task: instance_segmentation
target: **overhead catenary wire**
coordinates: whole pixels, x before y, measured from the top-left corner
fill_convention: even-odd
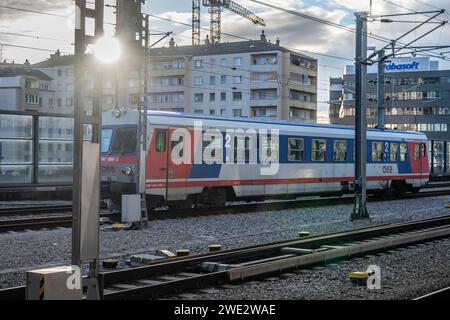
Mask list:
[[[294,15],[316,22],[320,23],[354,33],[357,31],[352,28],[336,23],[309,15],[302,13],[298,11],[288,9],[265,2],[258,0],[249,0],[249,1],[284,12],[290,14]],[[390,39],[377,35],[365,33],[367,37],[375,40],[387,43],[391,43],[393,39]],[[439,54],[429,52],[428,56],[433,57],[445,60],[450,60],[449,57],[440,56]],[[448,25],[446,21],[443,21],[444,25]],[[400,41],[399,44],[403,44]],[[388,0],[383,0],[386,1]]]

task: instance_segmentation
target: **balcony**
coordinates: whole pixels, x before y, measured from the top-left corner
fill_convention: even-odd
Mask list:
[[[148,92],[151,93],[162,93],[179,92],[184,93],[184,86],[182,85],[159,85],[157,86],[148,86]]]
[[[313,110],[313,111],[317,110],[318,104],[317,106],[317,102],[308,102],[297,100],[295,100],[289,99],[289,107],[304,109]]]

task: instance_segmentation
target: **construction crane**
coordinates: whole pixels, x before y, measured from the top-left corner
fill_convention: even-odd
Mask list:
[[[267,26],[264,20],[242,6],[230,0],[203,0],[203,6],[208,7],[211,16],[210,21],[210,41],[213,43],[218,43],[221,39],[221,14],[224,8],[251,21],[255,24],[263,26]],[[192,41],[193,45],[200,45],[200,19],[201,9],[200,0],[193,0],[193,8]]]

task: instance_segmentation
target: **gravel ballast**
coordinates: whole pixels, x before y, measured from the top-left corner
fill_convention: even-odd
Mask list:
[[[449,196],[420,199],[414,199],[369,203],[368,207],[372,221],[351,222],[350,217],[353,205],[342,205],[331,207],[311,208],[212,216],[156,221],[151,222],[147,230],[113,232],[102,226],[101,241],[101,257],[125,256],[135,253],[152,253],[156,250],[163,249],[174,251],[178,249],[189,249],[194,253],[206,252],[209,244],[221,244],[227,249],[295,238],[299,231],[309,231],[313,235],[357,228],[377,224],[402,222],[439,216],[450,214],[450,210],[443,207],[450,202]],[[10,287],[24,284],[23,271],[43,266],[68,264],[70,260],[71,246],[71,229],[58,229],[54,230],[17,233],[0,234],[1,249],[0,254],[0,288]],[[416,267],[421,267],[422,259],[415,259]],[[289,298],[302,298],[294,295]],[[253,297],[250,292],[248,298]]]

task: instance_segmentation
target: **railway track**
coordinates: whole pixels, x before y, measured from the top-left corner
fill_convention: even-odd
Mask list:
[[[231,205],[220,208],[199,208],[155,211],[150,214],[150,220],[157,220],[183,218],[198,216],[205,216],[223,214],[234,214],[260,211],[283,210],[288,209],[303,208],[322,207],[349,204],[353,203],[354,199],[352,195],[342,197],[333,197],[284,201],[260,202]],[[21,231],[70,227],[72,223],[72,219],[71,215],[57,215],[59,216],[41,217],[36,217],[20,219],[14,219],[0,220],[0,233],[15,231],[13,232]],[[437,191],[430,191],[413,194],[407,194],[405,199],[412,199],[450,195],[450,190],[441,190]],[[121,215],[118,211],[114,213],[105,213],[101,214],[101,218],[108,218],[114,221],[120,220]],[[71,206],[53,206],[49,209],[55,212],[64,212],[62,211],[57,211],[57,207],[61,207],[65,211],[71,211]],[[369,197],[368,202],[382,201],[381,197]],[[37,209],[43,214],[45,209],[41,207]],[[13,210],[19,210],[17,207]],[[32,212],[31,208],[28,212]]]
[[[15,232],[31,230],[53,229],[56,228],[67,228],[72,226],[72,215],[58,215],[60,216],[42,217],[36,217],[25,219],[18,219],[0,220],[0,233],[11,232]],[[105,213],[100,215],[101,218],[107,218],[112,220],[120,220],[120,216],[116,213]]]
[[[354,202],[354,195],[347,195],[338,197],[328,197],[297,200],[271,201],[261,202],[256,202],[241,204],[234,204],[223,207],[214,208],[202,207],[178,209],[160,210],[152,211],[149,215],[150,220],[176,219],[197,216],[205,216],[221,214],[235,214],[259,211],[284,210],[287,209],[306,208],[321,207],[350,204]],[[403,200],[412,199],[424,198],[450,195],[450,189],[446,190],[438,190],[426,189],[432,191],[426,191],[418,193],[412,193],[406,194]],[[387,199],[383,196],[368,196],[368,202],[391,201],[402,200],[402,199]]]
[[[450,287],[449,287],[442,289],[414,299],[416,301],[420,301],[425,300],[423,301],[430,300],[450,300]]]
[[[348,259],[378,252],[382,252],[396,248],[450,237],[450,216],[436,218],[404,223],[380,225],[365,228],[272,243],[226,251],[181,258],[175,258],[155,261],[150,265],[142,267],[111,272],[100,273],[101,295],[103,300],[150,299],[178,293],[189,290],[235,282],[239,283],[256,278],[266,277],[273,274],[282,273],[297,269],[302,269]],[[0,290],[0,300],[24,299],[25,287],[19,287],[4,290]]]
[[[431,219],[399,224],[384,225],[349,231],[323,235],[296,240],[292,240],[228,251],[219,253],[195,256],[186,258],[178,258],[171,261],[155,263],[149,266],[129,270],[103,273],[99,275],[103,289],[102,298],[108,300],[133,299],[149,299],[186,290],[233,282],[239,282],[300,268],[306,268],[376,252],[381,252],[395,248],[438,239],[450,237],[450,216]]]
[[[0,216],[19,216],[47,214],[54,213],[63,213],[72,211],[72,205],[45,205],[43,206],[34,206],[20,207],[0,208]]]

